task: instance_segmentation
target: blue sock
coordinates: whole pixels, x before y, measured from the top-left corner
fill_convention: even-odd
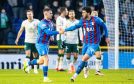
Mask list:
[[[33,59],[33,60],[28,62],[29,65],[37,65],[37,59]]]
[[[85,62],[85,66],[83,67],[87,67],[88,66],[88,62]]]
[[[81,61],[81,62],[78,67],[76,71],[77,74],[79,74],[82,70],[84,67],[86,63],[85,61]]]
[[[48,73],[48,66],[43,66],[43,71],[44,77],[47,77]]]

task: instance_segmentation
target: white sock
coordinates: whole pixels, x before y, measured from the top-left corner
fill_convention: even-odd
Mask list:
[[[30,60],[30,58],[25,58],[25,60],[27,63],[28,66],[29,64],[28,63]]]
[[[46,77],[44,77],[44,80],[48,78]]]
[[[60,57],[59,68],[59,69],[63,69],[63,57]]]
[[[66,59],[67,64],[68,68],[69,71],[70,66],[70,62],[72,62],[68,59]]]
[[[73,76],[74,80],[78,75],[76,72]]]
[[[96,69],[96,71],[100,71],[101,61],[102,60],[96,59],[95,63]]]
[[[56,68],[60,67],[59,66],[59,56],[56,61]]]
[[[37,70],[37,65],[34,65],[34,70]]]

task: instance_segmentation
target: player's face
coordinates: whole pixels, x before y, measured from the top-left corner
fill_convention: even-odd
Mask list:
[[[27,12],[27,17],[28,19],[32,19],[33,17],[33,12]]]
[[[49,13],[47,14],[49,19],[52,19],[53,14],[51,10],[47,12]]]
[[[69,16],[68,14],[69,18],[73,19],[74,17],[75,19],[75,13],[73,12],[69,12]]]
[[[82,16],[85,20],[88,16],[88,13],[84,10],[82,10]]]
[[[92,11],[91,15],[94,16],[98,16],[98,12],[96,11]]]

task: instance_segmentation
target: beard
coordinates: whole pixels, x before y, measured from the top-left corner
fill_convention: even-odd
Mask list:
[[[73,17],[69,17],[72,19],[76,18],[72,16]]]
[[[88,18],[88,15],[87,14],[86,16],[82,18],[86,19]]]

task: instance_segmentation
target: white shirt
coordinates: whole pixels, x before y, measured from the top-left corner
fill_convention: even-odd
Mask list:
[[[66,43],[71,44],[78,44],[79,40],[78,37],[78,33],[79,29],[77,29],[75,30],[66,32]],[[77,20],[71,21],[72,20],[67,20],[66,27],[67,25],[67,28],[76,24],[80,21]]]
[[[56,30],[59,31],[61,27],[62,28],[65,29],[66,27],[66,18],[64,17],[58,16],[56,20]],[[57,40],[61,40],[60,39],[63,41],[65,40],[65,34],[60,34],[58,34],[57,36]],[[61,35],[61,39],[60,36],[60,35]]]
[[[25,42],[30,43],[36,43],[37,35],[37,28],[39,21],[38,19],[33,19],[33,21],[24,20],[21,25],[21,27],[25,28]]]

